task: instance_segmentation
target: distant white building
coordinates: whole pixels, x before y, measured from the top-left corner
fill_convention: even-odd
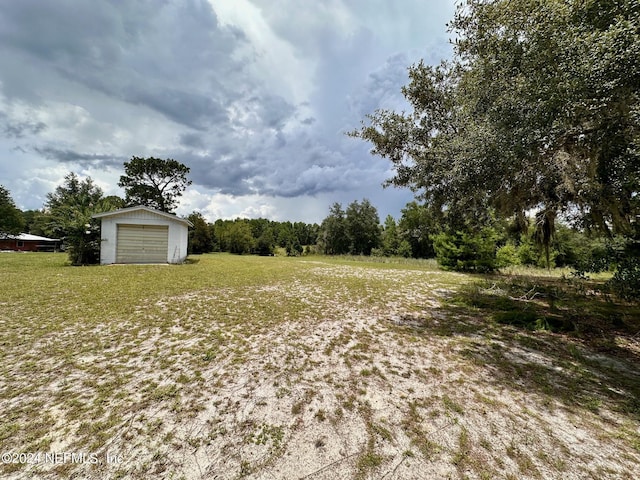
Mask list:
[[[101,219],[101,237],[100,264],[127,263],[183,263],[187,256],[188,228],[193,226],[188,220],[180,218],[174,215],[142,206],[137,206],[93,215],[93,218]]]

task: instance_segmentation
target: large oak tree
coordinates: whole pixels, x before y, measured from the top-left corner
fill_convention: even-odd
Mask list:
[[[450,220],[482,223],[483,217],[494,212],[524,221],[527,212],[536,211],[539,239],[548,245],[557,215],[564,215],[585,227],[637,239],[640,210],[640,158],[637,152],[640,138],[640,3],[630,0],[469,0],[460,6],[450,26],[455,40],[453,60],[434,66],[419,63],[409,68],[409,83],[402,91],[412,108],[407,114],[384,110],[374,112],[354,135],[372,143],[374,153],[391,160],[396,171],[389,184],[412,188],[428,206]]]

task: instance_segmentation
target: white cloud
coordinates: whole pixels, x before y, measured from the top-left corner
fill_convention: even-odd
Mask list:
[[[305,101],[313,89],[313,78],[314,62],[310,59],[305,59],[296,55],[295,46],[277,35],[263,15],[263,11],[248,0],[235,0],[231,3],[227,0],[208,0],[224,25],[231,25],[240,29],[245,33],[250,41],[250,50],[244,54],[248,57],[253,53],[255,62],[248,66],[250,70],[261,82],[265,90],[288,100],[295,104]]]

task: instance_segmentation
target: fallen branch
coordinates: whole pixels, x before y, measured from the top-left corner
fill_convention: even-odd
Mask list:
[[[389,471],[384,475],[381,478],[381,480],[382,480],[390,474],[394,474],[407,457],[403,455],[403,456],[402,460],[398,463],[394,469]]]
[[[303,480],[311,477],[323,471],[348,459],[357,455],[362,452],[356,452],[344,458],[343,458],[333,462],[311,473],[299,478],[298,480]]]

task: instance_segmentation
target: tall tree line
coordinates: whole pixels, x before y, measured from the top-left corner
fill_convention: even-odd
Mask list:
[[[370,255],[372,251],[380,246],[381,240],[381,233],[380,222],[377,210],[366,198],[361,202],[355,201],[349,204],[345,212],[340,203],[335,203],[331,206],[329,216],[322,222],[319,243],[321,250],[326,254],[341,254]]]
[[[608,250],[603,242],[569,226],[559,224],[547,255],[535,240],[536,232],[533,220],[524,234],[513,222],[495,219],[478,232],[461,231],[451,232],[434,218],[426,205],[413,201],[404,206],[398,221],[388,214],[382,226],[376,209],[367,199],[353,202],[345,209],[338,203],[333,204],[321,225],[301,222],[273,221],[263,218],[207,221],[200,213],[194,212],[188,218],[194,226],[189,233],[189,253],[227,252],[239,254],[273,255],[279,248],[288,255],[297,256],[305,253],[340,254],[436,258],[443,267],[461,270],[485,271],[518,264],[543,267],[566,266],[582,269],[590,263],[603,263]],[[92,218],[93,213],[125,207],[126,201],[116,196],[105,197],[90,177],[82,179],[72,172],[54,191],[48,194],[44,209],[21,212],[15,206],[7,189],[0,188],[0,211],[5,212],[0,227],[0,235],[16,234],[20,231],[65,239],[72,264],[97,263],[99,251],[99,223]]]
[[[277,248],[283,248],[287,255],[294,256],[303,254],[306,246],[308,254],[311,246],[315,246],[317,241],[320,227],[316,224],[310,224],[302,222],[274,221],[262,218],[255,219],[239,218],[232,220],[219,219],[212,223],[207,222],[200,212],[195,212],[187,217],[194,226],[189,233],[189,253],[197,254],[213,252],[226,252],[240,254],[274,255]]]

